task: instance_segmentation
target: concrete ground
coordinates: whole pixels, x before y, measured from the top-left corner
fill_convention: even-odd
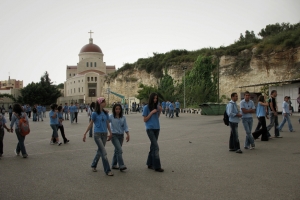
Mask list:
[[[204,116],[193,114],[180,114],[180,117],[171,119],[161,116],[161,129],[159,140],[161,162],[165,172],[161,173],[147,169],[146,160],[150,144],[144,126],[141,114],[131,114],[126,116],[130,130],[131,140],[123,145],[123,157],[128,169],[124,172],[113,170],[115,176],[111,177],[104,174],[101,159],[98,165],[98,172],[92,172],[90,166],[96,152],[97,146],[92,138],[87,138],[87,142],[81,142],[88,123],[86,112],[79,114],[78,124],[71,124],[69,120],[64,122],[65,130],[70,143],[61,146],[49,145],[50,137],[52,133],[48,117],[42,122],[30,122],[31,132],[25,139],[26,147],[29,156],[26,160],[13,154],[17,141],[15,133],[6,133],[4,139],[4,154],[0,161],[0,200],[22,199],[141,199],[252,199],[276,200],[281,199],[300,199],[300,126],[298,122],[299,115],[291,117],[295,132],[289,132],[286,124],[281,134],[284,138],[272,139],[266,143],[256,139],[256,150],[243,150],[243,155],[228,151],[229,127],[225,126],[222,121],[223,116]],[[239,130],[240,142],[242,148],[245,138],[245,132],[241,123],[239,123]],[[114,149],[109,141],[106,146],[109,160],[111,160]],[[253,130],[258,122],[254,118]]]

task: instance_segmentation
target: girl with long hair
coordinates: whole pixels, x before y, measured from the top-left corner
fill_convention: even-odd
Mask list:
[[[160,130],[159,118],[161,112],[161,108],[158,104],[158,96],[156,93],[152,93],[149,98],[148,105],[144,106],[142,115],[144,118],[145,125],[146,127],[146,131],[151,143],[150,146],[150,151],[148,155],[147,164],[149,169],[153,169],[158,172],[162,172],[165,170],[161,168],[161,166],[159,154],[158,138]]]
[[[59,146],[63,143],[61,142],[59,142],[58,131],[57,132],[58,128],[58,115],[57,104],[53,103],[55,104],[51,104],[50,107],[51,109],[49,113],[50,123],[50,127],[51,127],[53,131],[50,143],[51,145],[56,144]]]
[[[86,136],[87,132],[91,129],[93,124],[94,124],[94,140],[98,147],[98,149],[91,166],[93,172],[97,172],[97,165],[100,158],[101,156],[103,165],[104,171],[108,176],[113,176],[113,174],[111,171],[107,156],[107,151],[106,153],[105,147],[106,141],[110,141],[112,137],[112,133],[109,124],[109,119],[108,112],[104,110],[105,105],[106,107],[106,102],[104,97],[98,97],[95,106],[95,112],[92,113],[91,120],[83,137],[83,142],[87,141],[86,140]],[[110,135],[107,134],[107,130],[109,131]]]
[[[266,118],[265,120],[266,114],[266,108],[268,105],[267,101],[266,103],[265,100],[265,99],[263,95],[260,95],[258,99],[257,109],[256,110],[256,114],[258,118],[260,125],[261,123],[262,128],[257,131],[253,132],[252,134],[254,139],[257,139],[262,134],[261,141],[268,141],[269,137],[268,135],[268,131],[266,125]]]
[[[13,107],[13,113],[10,126],[11,128],[11,132],[13,132],[13,127],[15,124],[15,132],[17,136],[18,140],[18,143],[16,148],[15,151],[14,151],[17,156],[20,155],[20,151],[22,154],[23,158],[27,158],[28,156],[24,143],[25,140],[25,136],[22,136],[20,133],[19,120],[21,118],[25,118],[29,125],[28,117],[27,115],[23,110],[23,109],[20,104],[14,104]]]
[[[124,163],[122,155],[123,151],[122,150],[122,146],[124,138],[124,131],[127,135],[126,138],[126,142],[128,142],[130,138],[129,132],[125,116],[123,116],[123,110],[121,105],[116,103],[113,107],[113,113],[109,117],[111,124],[112,138],[112,142],[115,148],[114,153],[114,155],[112,161],[112,169],[120,169],[120,171],[123,171],[127,169],[126,165]]]

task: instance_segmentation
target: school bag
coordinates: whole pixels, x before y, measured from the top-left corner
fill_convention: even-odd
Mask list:
[[[19,130],[21,135],[24,136],[28,135],[30,133],[30,129],[28,121],[27,122],[26,117],[23,116],[21,117],[16,114],[15,115],[19,120],[19,125],[18,123]]]
[[[223,121],[226,126],[229,126],[229,117],[226,111],[226,108],[223,115]]]

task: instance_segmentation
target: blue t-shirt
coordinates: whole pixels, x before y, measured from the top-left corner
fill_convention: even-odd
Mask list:
[[[169,109],[169,104],[171,103],[167,102],[166,103],[166,108]]]
[[[145,122],[146,129],[160,129],[159,116],[159,111],[155,113],[149,118],[149,120]],[[143,109],[143,111],[142,116],[147,117],[150,113],[150,109],[149,111],[148,105],[145,105]]]
[[[266,113],[266,109],[265,106],[264,106],[259,103],[258,102],[257,107],[256,113],[257,117],[265,117]]]
[[[102,111],[100,114],[97,114],[97,112],[93,112],[91,118],[93,120],[94,124],[94,133],[107,133],[107,122],[109,122],[109,117],[107,113],[106,115],[106,113]]]
[[[42,111],[42,107],[41,106],[37,106],[37,111],[40,112]]]
[[[68,112],[68,106],[65,105],[63,109],[64,112]]]
[[[174,106],[173,103],[170,103],[169,105],[169,109],[172,110],[174,110]]]
[[[163,101],[161,104],[163,109],[164,108],[166,107],[166,102]]]
[[[175,103],[175,107],[178,108],[180,108],[180,103],[176,101]]]
[[[50,109],[49,115],[50,121],[50,125],[51,125],[55,124],[54,125],[58,124],[58,115],[56,115],[56,118],[52,118],[52,117],[55,113],[55,111],[51,110]]]

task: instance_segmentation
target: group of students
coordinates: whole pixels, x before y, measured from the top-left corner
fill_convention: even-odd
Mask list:
[[[282,111],[283,119],[280,125],[278,122],[278,111],[276,99],[277,95],[277,91],[273,90],[271,93],[271,98],[267,102],[264,96],[262,95],[258,97],[258,103],[256,108],[253,101],[250,98],[250,94],[247,90],[244,94],[244,99],[240,103],[240,109],[238,109],[236,102],[238,99],[237,93],[231,93],[231,101],[227,104],[226,108],[226,112],[229,117],[229,123],[231,130],[230,138],[229,143],[229,151],[233,151],[237,153],[242,153],[238,136],[238,124],[241,118],[246,133],[246,137],[244,145],[244,149],[250,149],[250,150],[255,148],[255,140],[261,136],[261,141],[267,141],[272,137],[269,132],[274,126],[274,138],[283,138],[280,136],[280,132],[285,123],[288,122],[289,131],[294,132],[290,119],[291,112],[289,106],[288,100],[288,96],[284,97],[284,100],[282,104],[283,112]],[[255,113],[258,119],[258,124],[256,128],[255,132],[252,133],[253,120],[252,114]],[[266,118],[270,118],[270,123],[267,127],[266,122]]]
[[[165,101],[167,102],[163,101],[161,104],[162,108],[162,113],[165,114],[166,117],[173,118],[174,116],[174,109],[176,113],[176,117],[179,117],[180,104],[178,100],[174,103],[173,101]]]
[[[78,112],[80,108],[82,111],[82,104],[80,107],[77,102],[74,105],[72,101],[70,106],[68,106],[68,102],[67,104],[66,102],[63,108],[64,118],[65,120],[69,120],[69,114],[71,119],[71,124],[74,123],[74,120],[77,124],[78,120]]]
[[[123,114],[122,104],[115,104],[113,107],[112,114],[108,115],[108,112],[104,109],[106,105],[105,97],[99,97],[95,103],[95,107],[91,104],[90,108],[93,109],[94,107],[94,112],[90,112],[90,122],[83,136],[83,140],[85,143],[87,134],[94,125],[94,140],[98,147],[97,152],[92,162],[91,167],[93,172],[96,172],[99,159],[102,158],[102,162],[105,173],[109,176],[113,176],[111,169],[116,169],[123,171],[127,169],[122,156],[123,151],[122,147],[124,139],[124,135],[126,132],[126,142],[130,141],[130,137],[128,127],[125,116]],[[159,155],[159,148],[157,142],[160,130],[159,117],[161,112],[161,108],[158,104],[158,96],[156,93],[152,93],[149,98],[148,104],[144,106],[142,115],[144,119],[147,134],[151,142],[150,146],[150,150],[147,159],[147,163],[148,169],[152,169],[158,172],[162,172],[164,171],[161,167]],[[112,160],[111,167],[108,160],[107,153],[105,146],[106,142],[111,140],[115,148],[114,153]],[[89,133],[89,134],[91,138],[91,133]]]

